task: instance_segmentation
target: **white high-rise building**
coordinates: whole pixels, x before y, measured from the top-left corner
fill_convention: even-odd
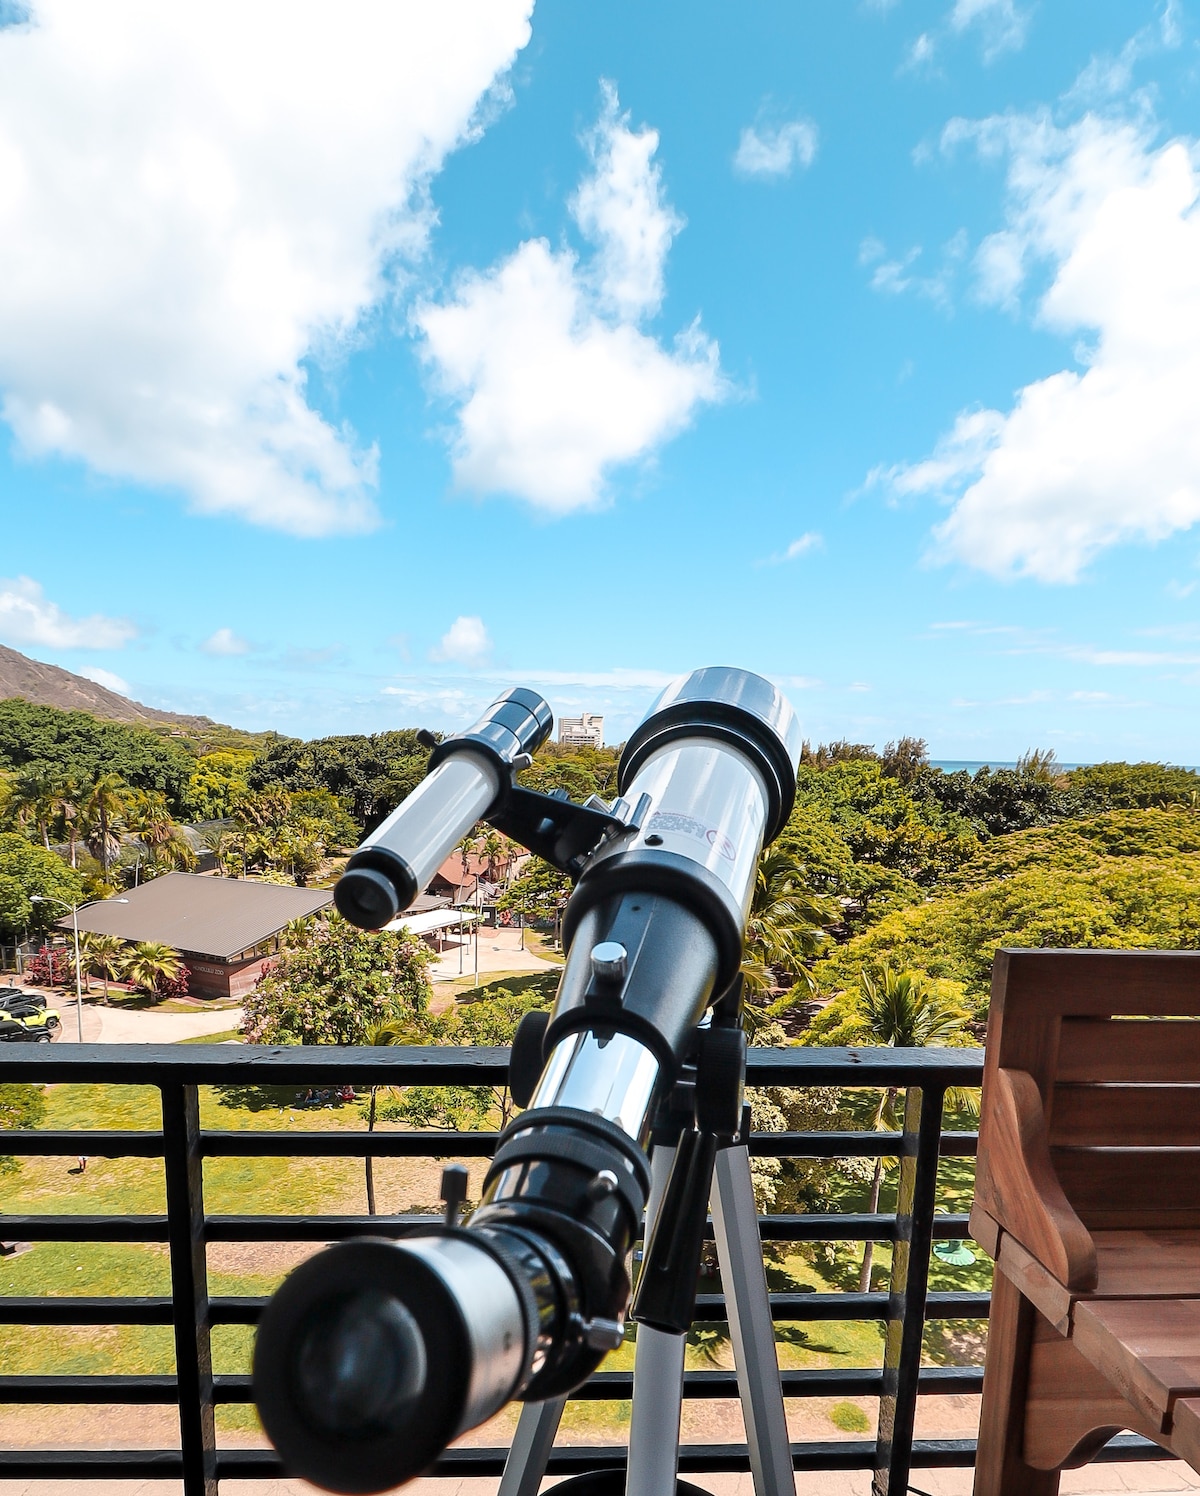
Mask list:
[[[586,747],[598,749],[603,746],[603,716],[584,712],[581,716],[573,718],[567,717],[559,718],[559,733],[558,740],[561,746]]]

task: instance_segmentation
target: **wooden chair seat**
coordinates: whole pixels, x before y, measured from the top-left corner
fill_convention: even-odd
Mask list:
[[[1084,1463],[1121,1429],[1139,1433],[1200,1468],[1200,952],[1001,951],[993,969],[972,1234],[996,1262],[976,1472],[975,1496],[1057,1496],[1060,1470]]]
[[[1200,1397],[1200,1300],[1194,1298],[1092,1301],[1075,1305],[1071,1340],[1076,1348],[1134,1407],[1157,1427],[1160,1434],[1170,1436],[1175,1405],[1179,1398]]]

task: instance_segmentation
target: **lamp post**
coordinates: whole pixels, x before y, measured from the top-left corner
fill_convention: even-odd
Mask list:
[[[83,1043],[82,1022],[82,983],[78,920],[78,911],[96,902],[105,902],[127,904],[128,900],[124,898],[116,898],[108,900],[91,900],[83,904],[73,905],[65,901],[48,896],[30,895],[30,902],[49,902],[71,910],[73,923],[75,972],[77,1003],[77,1022],[78,1042]]]

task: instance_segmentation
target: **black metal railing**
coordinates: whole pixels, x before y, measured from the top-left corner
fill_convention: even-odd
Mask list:
[[[5,1133],[0,1152],[11,1155],[163,1158],[166,1190],[165,1215],[0,1215],[0,1240],[168,1244],[170,1256],[170,1297],[0,1296],[0,1324],[33,1326],[158,1325],[173,1328],[176,1375],[0,1375],[0,1401],[9,1404],[178,1404],[180,1438],[175,1450],[0,1450],[0,1478],[182,1478],[185,1496],[215,1496],[218,1480],[286,1475],[273,1450],[216,1448],[215,1406],[251,1401],[249,1376],[212,1373],[212,1327],[255,1324],[266,1299],[209,1296],[205,1247],[216,1242],[327,1242],[396,1228],[419,1218],[354,1215],[216,1215],[204,1209],[204,1159],[240,1157],[487,1157],[495,1135],[477,1132],[206,1130],[200,1124],[199,1086],[493,1086],[504,1084],[508,1050],[434,1047],[371,1049],[65,1045],[0,1047],[0,1082],[148,1085],[162,1093],[162,1131],[34,1131]],[[787,1398],[876,1396],[881,1400],[877,1439],[795,1443],[796,1470],[876,1470],[875,1490],[901,1496],[911,1468],[973,1465],[974,1440],[914,1440],[916,1401],[922,1395],[979,1393],[983,1368],[922,1366],[922,1345],[927,1321],[986,1318],[988,1293],[928,1290],[932,1242],[968,1236],[967,1217],[935,1211],[938,1159],[975,1153],[975,1134],[942,1132],[943,1094],[981,1083],[981,1050],[791,1049],[750,1051],[748,1084],[766,1087],[879,1087],[905,1092],[903,1131],[756,1133],[750,1153],[783,1158],[892,1157],[898,1159],[897,1208],[891,1213],[770,1215],[759,1218],[767,1242],[878,1241],[893,1246],[889,1291],[771,1293],[776,1321],[877,1321],[885,1328],[881,1367],[785,1370],[782,1383]],[[622,1445],[560,1447],[552,1452],[547,1473],[562,1475],[624,1466]],[[745,1444],[683,1445],[680,1473],[749,1470]],[[496,1476],[503,1468],[505,1449],[455,1448],[444,1454],[432,1474]],[[732,1371],[689,1371],[684,1388],[688,1398],[736,1398]],[[627,1399],[633,1390],[631,1372],[598,1372],[575,1396],[581,1399]],[[1140,1459],[1162,1453],[1148,1441],[1126,1436],[1107,1445],[1103,1459]],[[700,1294],[696,1317],[720,1323],[725,1312],[722,1294]]]

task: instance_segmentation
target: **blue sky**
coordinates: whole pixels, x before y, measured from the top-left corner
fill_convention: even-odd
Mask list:
[[[0,641],[165,707],[302,735],[413,725],[455,727],[508,683],[540,686],[558,712],[604,711],[608,738],[622,738],[669,676],[705,663],[740,663],[784,685],[812,739],[926,736],[935,757],[1007,760],[1036,745],[1076,762],[1113,756],[1197,762],[1200,602],[1200,19],[1181,0],[905,0],[729,6],[462,0],[426,5],[155,6],[39,0],[0,26]]]

